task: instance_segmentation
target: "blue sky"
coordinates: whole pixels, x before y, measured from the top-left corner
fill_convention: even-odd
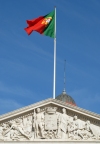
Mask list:
[[[28,19],[32,19],[42,15],[45,15],[54,10],[54,6],[56,6],[57,14],[57,51],[56,84],[56,96],[62,93],[64,86],[63,80],[64,74],[64,61],[66,58],[66,90],[67,94],[71,95],[77,104],[77,106],[96,113],[100,114],[100,0],[49,0],[51,1],[43,0],[22,0],[18,1],[12,0],[0,0],[0,20],[1,18],[0,27],[0,115],[16,109],[50,98],[52,98],[53,92],[53,66],[54,42],[53,38],[46,36],[41,35],[37,32],[33,32],[29,37],[23,29],[27,26],[26,21]]]

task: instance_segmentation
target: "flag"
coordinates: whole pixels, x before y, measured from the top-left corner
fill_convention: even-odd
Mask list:
[[[28,25],[28,27],[24,29],[27,33],[29,35],[34,31],[39,32],[37,33],[43,34],[47,36],[49,36],[53,38],[55,37],[54,34],[54,30],[55,16],[55,12],[53,11],[48,14],[44,16],[41,16],[37,18],[30,20],[28,20],[26,21]]]

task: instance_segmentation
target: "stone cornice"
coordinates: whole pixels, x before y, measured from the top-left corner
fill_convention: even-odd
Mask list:
[[[4,142],[6,141],[2,142],[4,141],[0,141],[0,144],[8,144],[12,143],[13,144],[18,144],[16,143],[21,144],[27,143],[25,144],[32,144],[30,143],[35,144],[41,144],[39,143],[43,144],[47,143],[51,144],[55,143],[53,144],[67,144],[65,143],[70,144],[95,144],[99,143],[100,144],[100,141],[95,140],[97,141],[92,140],[90,141],[83,140],[79,141],[73,140],[67,140],[63,139],[65,140],[59,139],[60,140],[56,139],[46,139],[42,140],[40,139],[36,139],[33,141],[19,141],[21,142],[15,141],[10,141]]]
[[[67,103],[54,99],[50,98],[36,103],[34,104],[32,104],[28,106],[26,106],[17,110],[15,110],[6,114],[0,116],[0,122],[2,122],[2,121],[15,116],[20,115],[23,113],[25,113],[29,111],[31,111],[36,108],[39,107],[52,103],[52,104],[67,108],[69,110],[73,111],[74,112],[78,112],[76,113],[82,114],[86,116],[90,117],[97,120],[100,120],[100,115],[87,110],[83,109],[79,107],[68,104],[65,104]]]

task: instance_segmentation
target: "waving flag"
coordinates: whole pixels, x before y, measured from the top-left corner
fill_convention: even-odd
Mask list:
[[[55,11],[52,11],[52,12],[44,16],[41,16],[37,18],[30,20],[25,21],[27,22],[28,26],[29,27],[25,28],[25,30],[29,36],[33,31],[39,32],[37,33],[43,34],[47,36],[49,36],[53,38],[54,38],[54,30],[55,16]]]

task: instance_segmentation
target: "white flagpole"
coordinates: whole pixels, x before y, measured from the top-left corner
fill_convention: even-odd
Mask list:
[[[55,8],[55,19],[54,32],[54,74],[53,87],[53,99],[55,99],[55,95],[56,83],[56,6]]]

